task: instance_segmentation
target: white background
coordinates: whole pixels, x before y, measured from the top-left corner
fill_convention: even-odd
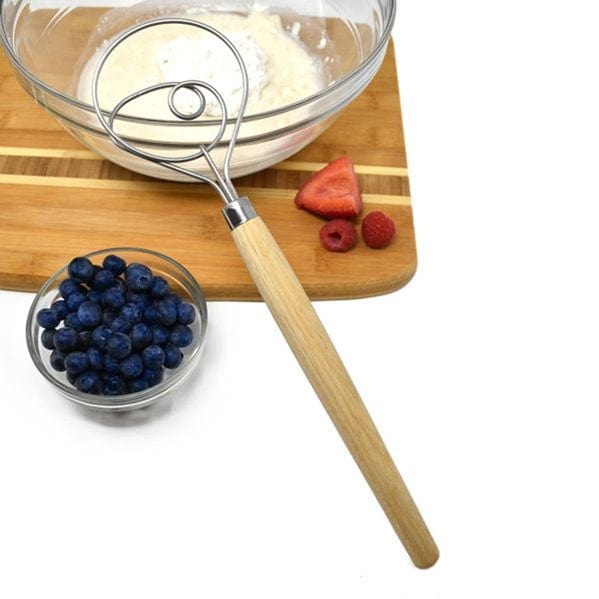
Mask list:
[[[404,290],[381,298],[316,305],[433,532],[443,555],[429,572],[413,568],[262,305],[210,303],[209,344],[200,370],[172,400],[153,410],[116,418],[83,412],[55,395],[33,368],[26,351],[23,330],[30,294],[0,292],[0,596],[4,598],[260,598],[414,598],[597,597],[598,494],[597,490],[598,312],[598,123],[596,1],[561,1],[402,0],[395,32],[419,252],[419,274]]]

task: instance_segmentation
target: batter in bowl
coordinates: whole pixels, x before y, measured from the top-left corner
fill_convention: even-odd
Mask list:
[[[213,85],[224,97],[230,116],[237,116],[241,97],[241,78],[236,61],[228,49],[217,37],[186,25],[169,24],[147,29],[132,36],[119,45],[105,64],[99,83],[99,97],[102,108],[110,109],[124,97],[147,86],[162,82],[198,79]],[[243,16],[229,13],[208,13],[185,17],[196,19],[219,30],[233,42],[241,53],[248,72],[250,92],[246,115],[264,112],[287,105],[312,95],[325,87],[323,67],[294,36],[284,29],[279,16],[260,11]],[[130,115],[155,119],[172,119],[166,100],[166,92],[157,92],[134,101],[126,110]],[[91,102],[91,78],[103,48],[99,48],[84,68],[78,84],[77,96],[87,102]],[[184,112],[193,112],[198,100],[192,92],[181,90],[177,95],[177,107]],[[207,105],[204,117],[220,117],[220,108],[213,96],[206,92]],[[127,128],[136,126],[130,123]]]

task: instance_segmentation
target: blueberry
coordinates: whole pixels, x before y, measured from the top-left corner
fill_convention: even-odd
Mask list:
[[[126,294],[128,290],[126,285],[124,281],[119,277],[115,279],[115,281],[113,287],[119,290],[124,294]]]
[[[140,355],[135,353],[122,360],[120,367],[120,372],[123,377],[127,379],[137,378],[142,372],[143,368],[143,364],[142,359]]]
[[[125,281],[128,288],[132,291],[144,291],[149,290],[152,284],[153,278],[152,272],[147,266],[137,263],[132,263],[127,267],[125,275]]]
[[[158,369],[151,369],[145,368],[141,376],[148,382],[148,386],[152,387],[156,385],[162,381],[164,373],[164,371],[162,368]]]
[[[72,259],[68,266],[68,273],[71,278],[77,281],[85,283],[91,280],[94,274],[94,267],[89,259],[82,257]]]
[[[104,382],[102,386],[103,392],[106,395],[114,396],[124,394],[126,391],[126,386],[124,381],[118,376],[114,375],[107,378]]]
[[[144,293],[140,293],[131,291],[126,292],[126,300],[127,302],[136,306],[143,312],[150,304],[150,300],[148,296]]]
[[[115,311],[109,310],[105,310],[103,314],[102,320],[102,324],[106,326],[110,327],[118,315],[119,314]]]
[[[95,289],[91,289],[87,294],[87,301],[92,302],[100,305],[102,296],[101,292]]]
[[[120,371],[120,360],[119,360],[108,354],[104,354],[102,357],[102,361],[105,371],[110,374],[118,374]]]
[[[115,278],[112,272],[104,269],[101,269],[95,273],[91,285],[92,283],[93,288],[99,291],[103,291],[113,286],[115,282]]]
[[[99,305],[88,301],[86,301],[79,306],[77,313],[80,321],[85,328],[93,328],[99,325],[102,321],[102,311]]]
[[[65,355],[61,352],[55,348],[50,355],[50,363],[53,369],[61,372],[67,370],[64,363]]]
[[[77,348],[79,340],[78,333],[74,328],[66,327],[56,331],[53,340],[55,348],[61,352],[66,353],[73,351]]]
[[[90,366],[89,359],[86,353],[78,351],[75,351],[68,354],[64,360],[65,368],[66,366],[67,371],[73,374],[79,374],[89,369]]]
[[[158,309],[156,304],[150,304],[145,310],[143,314],[142,322],[150,326],[158,323]]]
[[[104,269],[110,271],[114,276],[118,276],[126,271],[126,264],[124,260],[118,256],[112,254],[105,257],[103,261],[102,265]]]
[[[150,295],[155,298],[164,298],[170,292],[170,288],[168,283],[163,277],[159,276],[154,276],[151,284],[150,291]]]
[[[78,331],[84,328],[76,312],[72,313],[68,314],[64,321],[65,326],[76,330]]]
[[[178,316],[177,319],[178,323],[184,325],[188,325],[194,322],[196,317],[194,306],[192,304],[185,302],[181,302],[177,307],[177,312]]]
[[[167,299],[169,299],[173,301],[178,305],[179,304],[183,301],[179,295],[173,292],[173,293],[168,294]]]
[[[57,317],[55,312],[50,308],[44,308],[37,313],[36,318],[37,324],[41,327],[45,329],[53,329],[58,325],[59,321]]]
[[[102,352],[96,347],[89,347],[86,352],[90,363],[90,367],[95,370],[102,370],[104,366],[102,360]]]
[[[175,302],[171,299],[162,299],[158,304],[158,320],[160,324],[167,326],[171,326],[176,323],[177,317],[177,306]]]
[[[58,300],[51,305],[51,309],[55,312],[56,317],[58,318],[59,322],[65,319],[69,311],[68,306],[65,300]]]
[[[66,372],[66,377],[69,382],[74,386],[76,382],[78,375],[72,374],[73,373]]]
[[[73,279],[67,278],[62,281],[59,285],[59,290],[61,295],[64,299],[68,299],[69,296],[75,293],[79,293],[84,292],[84,288],[78,282]]]
[[[183,355],[179,348],[170,343],[167,343],[164,348],[165,357],[164,366],[170,369],[176,368],[180,365],[183,358]]]
[[[132,324],[136,324],[142,321],[142,313],[141,309],[136,306],[136,305],[132,303],[127,303],[121,310],[119,314],[125,316],[130,320]]]
[[[47,349],[55,349],[54,340],[53,342],[53,337],[55,333],[55,329],[43,329],[41,336],[41,342],[43,346]]]
[[[125,295],[118,286],[114,286],[102,292],[101,297],[102,304],[106,307],[113,310],[120,310],[125,304]]]
[[[142,359],[145,367],[149,369],[157,370],[163,366],[165,361],[165,354],[162,348],[156,345],[150,345],[143,350],[142,355]]]
[[[75,382],[75,387],[80,391],[85,393],[98,394],[102,391],[102,386],[98,374],[91,371],[87,371],[80,374],[77,378]]]
[[[152,344],[160,346],[164,345],[169,341],[170,331],[165,326],[161,325],[155,325],[151,327],[153,335]]]
[[[82,292],[78,292],[70,295],[67,300],[67,305],[70,311],[70,312],[74,312],[78,310],[79,306],[83,303],[87,301],[87,295]]]
[[[130,393],[134,393],[142,391],[148,388],[149,384],[147,380],[141,376],[129,381],[128,385]]]
[[[120,332],[115,332],[108,340],[106,347],[106,352],[117,359],[122,359],[128,356],[131,352],[132,347],[131,342],[128,336]]]
[[[111,325],[111,330],[116,333],[128,333],[132,327],[132,323],[130,319],[125,315],[121,314],[115,318]]]
[[[88,330],[78,332],[78,343],[77,348],[82,351],[86,351],[90,347],[91,343],[91,337],[92,333]]]
[[[139,350],[144,348],[151,344],[153,336],[152,330],[147,324],[139,323],[134,325],[129,334],[132,344],[132,348]]]
[[[189,346],[192,342],[193,338],[193,332],[189,327],[185,325],[178,324],[173,327],[170,333],[170,341],[174,346],[179,347],[185,347]]]
[[[93,330],[92,335],[92,343],[95,347],[103,350],[106,346],[106,343],[113,333],[109,326],[101,325]]]

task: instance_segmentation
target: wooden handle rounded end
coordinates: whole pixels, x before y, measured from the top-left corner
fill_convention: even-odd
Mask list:
[[[349,450],[415,565],[422,569],[432,567],[439,557],[439,551],[393,461],[330,339],[297,278],[276,242],[261,219],[257,217],[234,229],[232,235],[257,287],[344,442]]]
[[[415,566],[420,569],[426,569],[430,568],[436,564],[440,556],[439,549],[431,538],[432,545],[427,547],[422,551],[419,551],[415,553],[409,553]]]

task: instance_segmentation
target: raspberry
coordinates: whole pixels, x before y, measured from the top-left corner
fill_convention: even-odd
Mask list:
[[[393,239],[395,235],[395,224],[393,220],[380,211],[373,211],[364,218],[361,225],[362,236],[367,246],[376,249],[381,249],[387,247]]]
[[[324,225],[320,232],[320,239],[323,247],[329,251],[336,252],[345,252],[350,250],[356,245],[357,239],[357,233],[353,224],[347,220],[339,219],[335,219]]]

